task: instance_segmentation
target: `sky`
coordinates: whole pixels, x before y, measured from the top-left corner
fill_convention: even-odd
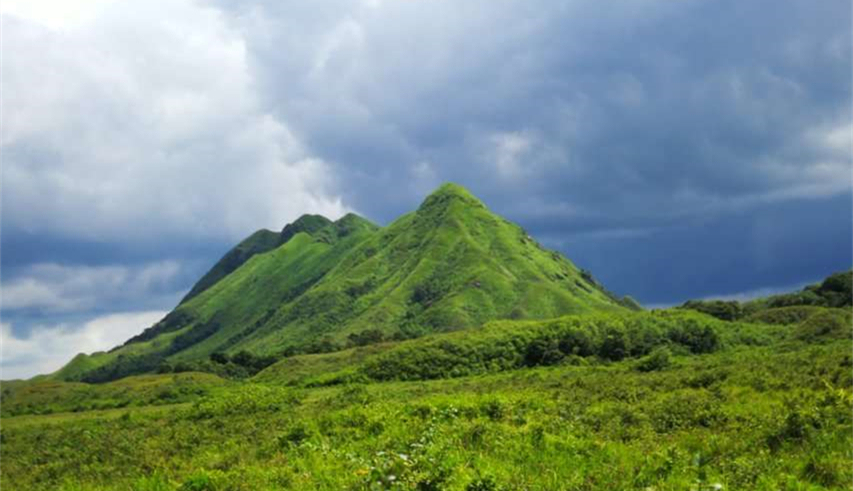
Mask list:
[[[383,225],[415,207],[431,190],[446,181],[458,182],[547,246],[559,250],[618,294],[629,294],[647,306],[674,305],[692,298],[746,298],[795,289],[853,265],[853,208],[851,3],[847,0],[574,0],[362,1],[218,0],[4,0],[0,17],[0,163],[2,167],[0,230],[0,378],[27,377],[56,370],[77,353],[107,349],[148,327],[170,310],[208,268],[238,241],[259,228],[278,230],[305,212],[334,218],[353,211]]]

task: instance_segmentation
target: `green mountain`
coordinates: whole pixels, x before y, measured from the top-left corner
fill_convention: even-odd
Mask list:
[[[334,222],[316,215],[305,215],[279,233],[259,230],[230,251],[196,284],[178,306],[161,321],[111,352],[79,356],[53,376],[65,380],[104,381],[207,359],[213,355],[233,356],[240,353],[273,359],[292,354],[326,352],[391,339],[399,340],[478,326],[496,319],[539,319],[597,311],[625,311],[639,308],[633,300],[617,298],[561,254],[543,248],[520,227],[490,212],[484,204],[459,185],[445,184],[428,196],[415,212],[407,213],[383,229],[352,213]]]

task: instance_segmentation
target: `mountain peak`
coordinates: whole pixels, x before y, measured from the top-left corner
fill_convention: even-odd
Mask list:
[[[332,224],[333,222],[327,218],[320,215],[304,214],[292,223],[286,225],[283,229],[280,235],[280,242],[284,243],[298,233],[305,232],[310,234]]]
[[[373,231],[378,229],[378,226],[366,219],[354,213],[349,212],[345,215],[334,222],[336,233],[339,237],[344,237],[356,231],[361,230]]]
[[[448,182],[441,185],[435,190],[423,201],[418,210],[419,213],[432,211],[438,209],[446,209],[451,203],[460,202],[467,206],[481,208],[485,208],[485,205],[476,197],[465,188],[455,183]]]
[[[449,195],[473,199],[478,199],[473,194],[464,187],[458,184],[451,182],[445,182],[433,191],[429,196],[436,196]]]

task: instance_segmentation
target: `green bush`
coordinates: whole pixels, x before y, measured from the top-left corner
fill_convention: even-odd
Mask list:
[[[671,356],[671,351],[666,347],[662,347],[654,350],[647,356],[639,360],[635,366],[638,371],[645,372],[659,371],[669,367],[672,363]]]
[[[743,308],[739,302],[735,301],[707,300],[688,300],[680,308],[693,310],[707,314],[722,320],[731,321],[739,319],[743,316]]]
[[[850,315],[845,312],[829,311],[825,310],[811,315],[797,326],[795,332],[795,336],[799,339],[806,341],[814,341],[820,339],[835,338],[833,339],[845,338],[849,338],[853,330],[851,327]]]
[[[702,315],[686,313],[653,314],[644,312],[628,314],[601,314],[566,317],[550,321],[489,324],[482,329],[454,333],[437,338],[409,341],[368,359],[360,371],[367,377],[374,380],[422,380],[463,376],[518,368],[551,365],[572,360],[572,364],[579,364],[578,356],[596,356],[604,360],[614,361],[647,355],[657,347],[666,346],[680,347],[687,353],[709,353],[719,349],[722,343],[717,325],[721,322]]]

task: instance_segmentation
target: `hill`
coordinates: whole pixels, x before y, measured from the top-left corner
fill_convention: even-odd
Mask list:
[[[255,367],[288,355],[336,351],[348,346],[419,337],[427,334],[471,328],[495,319],[540,319],[598,311],[620,312],[639,308],[633,300],[618,298],[560,254],[544,248],[518,226],[492,213],[481,201],[456,184],[445,184],[427,197],[416,211],[404,215],[383,229],[352,213],[336,221],[309,214],[286,226],[279,234],[264,230],[255,233],[226,254],[163,320],[109,353],[77,356],[71,365],[54,374],[56,379],[101,382],[133,374],[175,369],[205,363],[211,356],[229,358],[240,355]]]
[[[808,285],[800,291],[774,295],[755,299],[744,302],[719,300],[690,300],[684,303],[681,308],[699,311],[724,320],[750,319],[755,320],[769,320],[779,315],[789,316],[794,315],[793,321],[801,320],[811,312],[815,311],[814,307],[845,308],[849,309],[853,304],[853,269],[832,274],[819,283]]]

